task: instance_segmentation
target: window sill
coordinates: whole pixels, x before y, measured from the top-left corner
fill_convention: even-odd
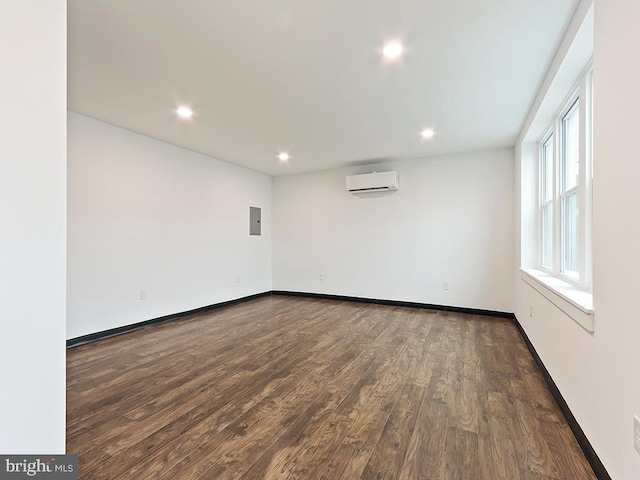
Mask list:
[[[583,328],[589,332],[594,332],[594,321],[593,298],[592,294],[573,285],[557,277],[539,270],[531,269],[521,269],[521,279],[543,296],[577,323]]]

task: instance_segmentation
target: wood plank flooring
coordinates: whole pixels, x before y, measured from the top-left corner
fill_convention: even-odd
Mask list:
[[[589,480],[595,478],[513,323],[507,320],[426,310],[281,296],[271,296],[71,349],[67,353],[67,452],[80,454],[80,479],[301,479],[550,480]]]

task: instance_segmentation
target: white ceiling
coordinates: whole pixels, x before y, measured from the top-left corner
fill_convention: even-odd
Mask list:
[[[192,150],[272,175],[311,171],[382,160],[414,158],[465,151],[513,146],[540,82],[579,0],[225,0],[68,0],[68,109]],[[408,51],[396,64],[383,61],[379,53],[383,42],[401,38]],[[174,110],[179,104],[191,105],[196,115],[191,122],[178,121]],[[419,131],[432,126],[438,134],[430,141],[419,139]],[[284,149],[293,155],[288,164],[280,164],[275,156]]]

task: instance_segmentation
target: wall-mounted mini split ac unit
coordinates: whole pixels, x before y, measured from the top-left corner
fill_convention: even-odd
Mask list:
[[[346,187],[348,192],[357,193],[383,191],[393,191],[398,190],[398,171],[388,171],[386,172],[375,172],[366,174],[346,176]]]

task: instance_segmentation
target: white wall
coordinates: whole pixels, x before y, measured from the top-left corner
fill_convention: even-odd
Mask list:
[[[65,285],[66,173],[65,147],[66,71],[66,2],[62,0],[7,0],[2,3],[0,18],[0,57],[3,63],[0,80],[0,270],[0,453],[62,454],[65,450]]]
[[[574,414],[611,476],[616,480],[637,480],[640,476],[640,455],[633,449],[633,414],[640,415],[640,376],[637,369],[640,340],[640,324],[637,301],[639,291],[637,277],[640,270],[640,189],[637,184],[640,174],[637,139],[640,107],[640,65],[638,59],[640,4],[637,0],[595,0],[594,83],[594,291],[595,333],[589,334],[521,280],[516,280],[517,301],[516,314]],[[532,318],[528,313],[530,303],[536,312]]]
[[[275,177],[273,202],[274,214],[273,281],[275,290],[298,291],[417,302],[511,312],[513,308],[511,274],[513,266],[513,149],[506,149],[424,159],[390,162],[385,164],[296,175]],[[400,177],[400,189],[396,192],[353,195],[345,190],[345,175],[397,169]],[[443,281],[449,281],[449,290],[443,290]]]
[[[67,339],[271,290],[271,178],[266,176],[73,113],[68,114],[68,306]],[[262,236],[249,236],[249,206],[262,207]],[[146,290],[146,301],[140,298],[140,290]]]

